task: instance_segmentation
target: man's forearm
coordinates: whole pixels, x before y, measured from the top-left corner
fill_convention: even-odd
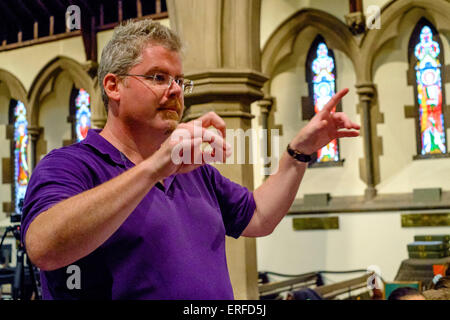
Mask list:
[[[279,164],[279,169],[277,173],[269,177],[259,188],[254,191],[254,196],[256,204],[256,209],[250,223],[244,231],[242,235],[255,237],[270,234],[288,211],[294,200],[305,171],[307,164],[299,162],[284,152],[281,160]],[[341,99],[349,92],[347,88],[336,93],[308,123],[305,127],[303,127],[290,143],[291,148],[303,154],[312,154],[335,139],[347,137],[358,137],[360,126],[352,121],[344,113],[333,111]]]
[[[270,234],[286,214],[291,206],[294,200],[305,171],[307,164],[298,161],[294,159],[285,152],[284,152],[280,161],[278,171],[272,175],[258,188],[254,192],[254,197],[256,204],[256,208],[255,215],[259,221],[258,224],[260,229],[263,229],[263,234]]]
[[[25,239],[28,254],[33,263],[44,270],[53,270],[68,265],[92,252],[108,239],[120,226],[159,179],[149,168],[149,164],[145,161],[113,179],[94,188],[60,202],[38,216],[30,225],[26,234]]]

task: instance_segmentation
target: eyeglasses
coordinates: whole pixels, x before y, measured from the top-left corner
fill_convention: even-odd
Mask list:
[[[169,89],[174,81],[178,86],[182,88],[183,92],[186,94],[192,93],[194,85],[194,81],[181,78],[175,78],[170,75],[163,73],[154,73],[156,74],[149,75],[127,74],[122,74],[122,76],[131,76],[142,77],[148,80],[151,80],[151,84],[154,86],[158,86],[165,89]]]

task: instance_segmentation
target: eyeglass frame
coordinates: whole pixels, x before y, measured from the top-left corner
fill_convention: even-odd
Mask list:
[[[155,76],[160,75],[164,75],[169,77],[169,80],[167,85],[167,89],[169,89],[174,81],[181,88],[182,88],[184,94],[188,94],[192,93],[194,85],[194,81],[183,78],[176,78],[166,73],[162,72],[159,72],[151,75],[130,74],[121,74],[118,76],[132,76],[141,77],[155,81]],[[176,82],[180,80],[184,81],[180,84],[179,82]],[[188,91],[185,91],[187,87]],[[155,84],[153,85],[159,85],[157,84],[153,83]]]

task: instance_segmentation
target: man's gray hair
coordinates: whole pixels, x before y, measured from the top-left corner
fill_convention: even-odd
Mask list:
[[[101,88],[102,98],[107,112],[108,110],[108,99],[103,84],[103,79],[109,72],[120,76],[129,72],[130,69],[142,61],[142,50],[150,43],[154,43],[165,47],[170,50],[182,53],[183,47],[181,40],[175,32],[157,22],[147,19],[134,21],[129,20],[115,28],[112,37],[103,49],[98,71],[98,75],[99,87]]]

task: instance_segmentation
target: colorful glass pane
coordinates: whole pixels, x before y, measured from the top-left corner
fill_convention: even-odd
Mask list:
[[[312,64],[313,79],[314,105],[315,113],[318,113],[331,98],[335,93],[335,79],[334,70],[335,66],[333,58],[329,54],[328,49],[325,43],[320,42],[317,47],[317,55]],[[335,139],[317,152],[317,162],[339,161],[339,156],[337,140]],[[335,108],[331,111],[335,112]]]
[[[417,85],[419,112],[419,123],[421,139],[421,155],[446,153],[444,121],[442,109],[442,96],[441,65],[439,61],[440,50],[439,43],[433,40],[433,32],[429,26],[424,26],[420,32],[420,39],[415,48],[414,53],[417,60],[415,69]]]
[[[29,179],[29,169],[27,160],[28,138],[27,128],[28,124],[26,117],[26,109],[24,105],[21,101],[18,101],[14,111],[15,120],[14,123],[14,170],[15,192],[15,212],[19,214],[21,213],[22,205]]]
[[[91,121],[90,100],[90,96],[87,91],[82,88],[80,88],[77,97],[75,98],[76,114],[75,133],[76,131],[77,142],[82,141],[87,135],[88,130],[91,126]]]

